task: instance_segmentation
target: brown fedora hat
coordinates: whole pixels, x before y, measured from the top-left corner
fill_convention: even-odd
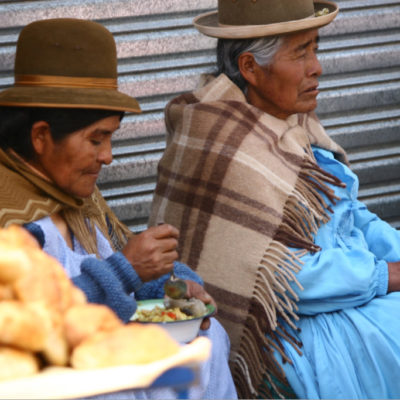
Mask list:
[[[206,35],[218,38],[235,39],[239,39],[252,38],[284,34],[308,29],[319,28],[330,23],[336,16],[339,10],[338,6],[334,2],[323,0],[314,1],[312,0],[218,0],[218,11],[209,12],[198,16],[193,21],[195,27],[201,32]]]
[[[140,112],[140,108],[136,99],[118,91],[117,74],[117,58],[115,42],[113,36],[105,27],[98,23],[86,20],[69,18],[59,18],[37,21],[32,23],[23,28],[18,38],[14,69],[15,79],[14,86],[0,92],[0,106],[17,106],[101,109],[121,111]]]

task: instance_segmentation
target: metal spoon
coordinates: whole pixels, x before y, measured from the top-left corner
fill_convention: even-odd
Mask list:
[[[165,294],[169,297],[173,299],[180,299],[184,297],[187,291],[187,286],[184,280],[181,279],[176,277],[174,273],[174,270],[172,268],[171,274],[168,280],[165,282],[164,287]],[[161,225],[165,223],[164,222],[160,222],[159,221],[157,225]]]
[[[164,287],[165,294],[169,297],[173,299],[180,299],[184,297],[187,291],[187,286],[184,280],[181,279],[176,277],[173,271],[171,271],[171,274],[168,280],[165,282]]]

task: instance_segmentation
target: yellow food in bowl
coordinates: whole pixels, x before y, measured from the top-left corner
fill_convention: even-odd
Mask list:
[[[178,308],[170,308],[166,309],[162,307],[156,306],[152,310],[144,309],[137,310],[136,315],[135,321],[146,322],[168,322],[186,320],[193,319],[193,316],[190,316],[184,313]]]

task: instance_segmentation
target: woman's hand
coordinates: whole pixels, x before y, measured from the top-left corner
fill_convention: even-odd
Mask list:
[[[390,263],[389,261],[388,265],[389,277],[388,288],[388,292],[400,291],[400,262],[394,262]]]
[[[131,264],[143,282],[147,282],[151,280],[156,279],[172,270],[173,266],[173,262],[177,260],[178,256],[177,250],[179,231],[171,225],[167,224],[151,227],[142,233],[132,236],[121,251]]]
[[[187,287],[187,291],[185,297],[190,298],[194,297],[200,300],[206,304],[212,304],[217,311],[217,306],[214,300],[206,291],[203,286],[193,281],[189,280],[185,280]],[[204,318],[201,324],[200,329],[205,330],[210,327],[210,318]]]

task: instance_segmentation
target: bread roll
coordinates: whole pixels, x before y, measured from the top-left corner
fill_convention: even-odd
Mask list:
[[[111,331],[99,332],[90,337],[75,348],[71,356],[71,363],[74,368],[83,369],[99,368],[111,366],[134,364],[144,364],[168,357],[179,352],[179,345],[164,329],[158,326],[150,324],[145,324],[131,323]]]
[[[20,278],[24,276],[31,268],[32,264],[30,260],[29,255],[25,249],[13,248],[9,244],[0,242],[0,283],[5,284],[12,284]]]
[[[4,301],[0,302],[0,344],[13,346],[32,351],[40,351],[44,348],[48,334],[51,330],[51,319],[44,305],[39,303],[33,304],[24,303],[10,300],[12,301]]]
[[[26,377],[34,374],[39,371],[39,363],[37,357],[32,353],[8,347],[0,347],[0,380],[12,379]]]
[[[63,366],[67,366],[69,362],[70,348],[67,341],[63,330],[61,325],[57,325],[46,337],[45,343],[43,348],[42,353],[48,364],[52,365]]]
[[[25,229],[15,226],[5,229],[0,229],[0,379],[8,379],[30,375],[39,371],[38,355],[44,364],[64,366],[69,365],[82,369],[108,367],[129,364],[145,364],[173,355],[179,351],[179,346],[163,328],[153,325],[132,324],[125,325],[110,308],[102,305],[88,303],[85,295],[79,288],[75,287],[58,261],[41,250],[36,242]]]
[[[14,300],[15,298],[15,294],[12,285],[8,284],[0,284],[0,301],[7,300]]]
[[[111,309],[104,305],[89,303],[86,304],[76,305],[67,310],[64,317],[64,329],[67,340],[71,347],[75,347],[90,336],[99,331],[109,331],[124,325],[118,317]]]
[[[21,301],[26,302],[40,300],[45,302],[49,307],[54,308],[61,313],[65,312],[68,308],[75,304],[80,304],[86,302],[86,298],[83,292],[79,288],[75,287],[58,261],[41,250],[37,249],[30,252],[29,256],[31,263],[35,266],[30,269],[14,283],[14,290],[17,296]]]
[[[40,247],[35,237],[30,234],[29,231],[16,224],[13,224],[6,228],[0,230],[0,242],[8,245],[15,248],[25,249],[29,250],[32,249],[36,249],[40,248]]]
[[[22,276],[31,268],[32,264],[29,255],[31,251],[40,249],[37,240],[26,230],[16,225],[12,225],[5,229],[0,229],[0,283],[10,283]]]

